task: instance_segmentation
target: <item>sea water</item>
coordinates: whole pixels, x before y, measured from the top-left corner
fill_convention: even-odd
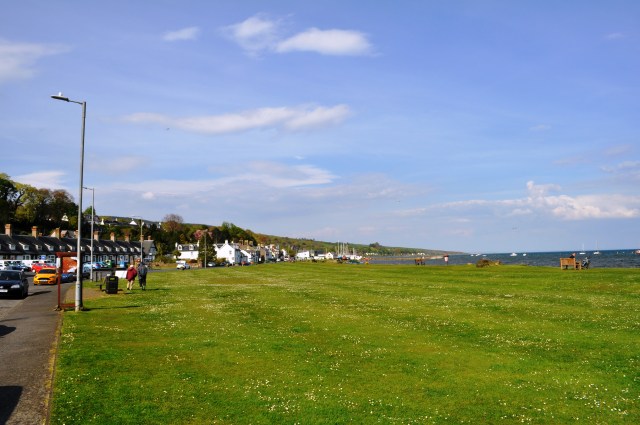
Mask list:
[[[480,260],[485,259],[493,261],[499,261],[505,265],[517,265],[540,266],[559,267],[559,258],[568,258],[571,252],[563,251],[556,252],[544,252],[518,253],[514,256],[510,253],[478,254],[461,254],[449,255],[449,265],[475,264]],[[640,268],[640,255],[635,254],[634,250],[628,249],[620,250],[602,250],[599,255],[587,250],[584,255],[576,252],[576,260],[582,262],[584,258],[590,259],[590,268]],[[382,257],[372,257],[369,261],[373,264],[413,264],[416,257],[407,256],[390,258]],[[425,265],[446,265],[444,259],[425,259]]]

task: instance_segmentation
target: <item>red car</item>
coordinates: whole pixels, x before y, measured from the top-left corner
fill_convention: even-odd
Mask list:
[[[46,263],[33,263],[31,267],[32,271],[36,273],[38,273],[41,269],[46,268],[55,268],[55,264],[48,262]]]

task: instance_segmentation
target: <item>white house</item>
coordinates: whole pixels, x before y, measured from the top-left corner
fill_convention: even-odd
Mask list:
[[[224,260],[228,263],[233,265],[242,263],[242,255],[241,251],[237,248],[236,244],[230,244],[226,239],[224,244],[216,244],[214,247],[216,251],[216,257],[220,260]]]
[[[301,251],[296,254],[295,257],[296,260],[309,260],[311,256],[309,251]]]
[[[198,247],[198,243],[193,243],[181,244],[175,243],[176,250],[180,252],[180,256],[179,259],[186,261],[193,260],[197,260],[198,256],[199,249]]]

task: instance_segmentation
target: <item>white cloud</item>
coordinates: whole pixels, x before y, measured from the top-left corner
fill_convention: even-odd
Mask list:
[[[113,175],[119,175],[117,174],[128,172],[142,166],[145,162],[145,158],[138,156],[118,156],[117,158],[104,160],[105,161],[93,161],[93,171],[99,170],[100,172]]]
[[[604,38],[607,40],[616,40],[626,38],[626,35],[620,32],[615,32],[607,34],[606,34]]]
[[[633,151],[633,146],[629,144],[621,144],[623,145],[618,145],[612,146],[608,148],[604,151],[604,155],[609,156],[626,156]]]
[[[611,194],[603,194],[572,196],[561,194],[551,194],[562,190],[560,186],[552,184],[544,185],[537,185],[531,181],[527,183],[528,196],[523,198],[495,200],[473,200],[459,201],[402,211],[398,214],[404,216],[420,216],[435,210],[446,210],[467,211],[476,215],[512,216],[531,215],[548,215],[563,220],[606,219],[619,219],[640,217],[640,196],[631,196]]]
[[[341,123],[350,115],[350,108],[344,104],[330,107],[312,106],[262,108],[231,114],[180,118],[176,118],[160,114],[150,113],[137,113],[126,116],[124,120],[131,123],[143,124],[148,123],[157,124],[171,128],[177,128],[187,131],[210,134],[220,134],[241,132],[259,129],[272,129],[301,130],[324,127]]]
[[[602,167],[602,170],[609,173],[614,173],[622,171],[636,171],[636,172],[640,170],[640,161],[625,161],[614,166],[612,167],[610,166],[606,166]]]
[[[292,130],[299,130],[313,128],[325,127],[328,125],[336,125],[341,123],[347,117],[352,113],[347,105],[337,105],[332,107],[317,107],[304,113],[300,113],[295,116],[284,124],[285,128]]]
[[[165,33],[163,37],[163,40],[171,42],[176,41],[194,40],[198,38],[200,32],[200,28],[193,26],[195,27],[189,27],[178,30]]]
[[[222,30],[225,35],[243,48],[249,54],[254,55],[262,51],[271,51],[279,53],[286,53],[300,51],[313,52],[326,55],[367,55],[372,53],[373,48],[364,33],[353,30],[333,29],[323,30],[316,28],[311,28],[286,38],[282,36],[282,20],[272,20],[263,15],[257,15],[247,19],[243,22],[225,27]]]
[[[629,181],[640,181],[640,161],[625,161],[613,166],[605,166],[601,167],[602,171],[616,176],[619,178],[623,178]]]
[[[252,54],[262,50],[269,49],[273,44],[277,38],[280,23],[277,21],[270,20],[260,14],[247,19],[243,22],[222,28],[222,32],[242,47],[246,51]]]
[[[34,66],[37,61],[46,56],[60,54],[69,50],[66,46],[50,44],[20,43],[10,42],[6,40],[0,39],[0,84],[7,81],[32,78],[36,72]]]
[[[219,196],[222,190],[241,187],[245,188],[245,192],[250,192],[252,188],[262,192],[264,188],[283,189],[325,185],[333,182],[337,177],[330,172],[312,165],[290,165],[267,161],[254,161],[246,164],[242,172],[237,172],[236,168],[224,169],[229,172],[210,179],[190,180],[168,179],[139,182],[130,182],[126,183],[127,190],[140,191],[142,197],[149,200],[163,198],[184,197],[193,199],[201,197],[203,193],[212,192]],[[114,187],[119,187],[123,183],[114,183]]]
[[[63,184],[66,179],[66,172],[57,170],[52,170],[50,171],[45,171],[37,172],[16,176],[12,179],[15,181],[33,186],[37,188],[58,189],[67,189],[67,185]]]
[[[304,32],[295,35],[278,43],[275,50],[280,53],[296,51],[308,51],[328,55],[366,55],[371,53],[372,47],[363,33],[356,31],[334,29],[328,30],[320,30],[316,28],[312,28]]]
[[[539,124],[529,128],[530,131],[538,132],[543,131],[547,131],[551,129],[551,126],[546,124]]]

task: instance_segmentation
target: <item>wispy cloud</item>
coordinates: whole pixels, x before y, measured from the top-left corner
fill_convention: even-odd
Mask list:
[[[16,176],[12,178],[15,181],[33,186],[37,188],[58,189],[67,189],[65,182],[67,174],[63,171],[57,170],[51,170],[49,171],[42,171]]]
[[[242,22],[222,28],[222,32],[229,38],[241,46],[248,54],[255,54],[263,50],[268,50],[277,42],[280,24],[280,21],[272,20],[262,15],[255,15]]]
[[[620,32],[615,32],[607,34],[604,36],[605,40],[617,40],[621,39],[626,38],[626,35]]]
[[[310,164],[290,165],[272,161],[253,161],[246,164],[241,174],[234,168],[225,168],[226,172],[209,179],[188,180],[176,179],[163,179],[151,181],[131,182],[126,183],[127,190],[140,192],[142,197],[147,200],[169,198],[202,199],[206,198],[206,193],[213,193],[217,199],[222,193],[230,188],[245,187],[245,192],[252,193],[252,191],[262,192],[266,189],[291,190],[316,186],[322,186],[331,183],[338,177],[329,171]],[[114,183],[114,187],[119,187],[122,183]],[[236,189],[232,189],[231,194]]]
[[[372,47],[365,34],[357,31],[333,29],[329,30],[320,30],[316,28],[311,29],[295,35],[278,43],[275,50],[280,53],[284,53],[296,51],[303,51],[314,52],[327,55],[335,55],[350,56],[367,55],[372,52]]]
[[[189,27],[178,30],[165,33],[163,37],[163,40],[171,42],[178,41],[194,40],[197,39],[200,33],[200,28],[193,26],[194,27]]]
[[[640,161],[624,161],[620,163],[613,166],[604,166],[600,168],[606,173],[611,174],[619,178],[623,178],[629,181],[634,182],[640,182]]]
[[[126,116],[124,120],[131,123],[146,124],[156,124],[171,128],[177,128],[187,131],[210,134],[220,134],[242,132],[259,129],[282,129],[292,131],[326,127],[338,124],[346,119],[352,113],[347,105],[337,105],[332,107],[312,106],[262,108],[232,114],[179,118],[153,113],[137,113]]]
[[[238,44],[248,53],[254,55],[263,51],[272,51],[277,53],[302,52],[313,52],[325,55],[354,56],[361,55],[368,55],[373,52],[373,48],[366,34],[355,30],[311,28],[288,37],[283,36],[282,21],[270,19],[263,15],[257,15],[247,19],[243,22],[225,27],[222,30],[229,38]]]
[[[539,124],[529,128],[530,131],[537,132],[547,131],[551,129],[551,126],[547,124]]]
[[[423,208],[402,211],[400,215],[409,216],[419,216],[435,210],[454,210],[458,212],[467,211],[474,214],[488,214],[505,217],[537,214],[542,215],[548,215],[563,220],[607,219],[635,218],[640,217],[640,196],[631,196],[612,194],[600,194],[573,196],[559,193],[563,190],[556,184],[542,185],[537,185],[531,180],[527,184],[527,196],[522,198],[495,200],[483,200],[479,199],[459,201],[439,204]]]
[[[66,46],[55,44],[44,44],[11,42],[0,38],[0,84],[12,80],[27,79],[32,77],[37,73],[35,65],[40,59],[46,56],[60,54],[70,50]]]
[[[623,144],[621,145],[617,145],[609,147],[604,151],[604,155],[609,156],[625,156],[632,152],[633,150],[633,146],[629,144]]]

